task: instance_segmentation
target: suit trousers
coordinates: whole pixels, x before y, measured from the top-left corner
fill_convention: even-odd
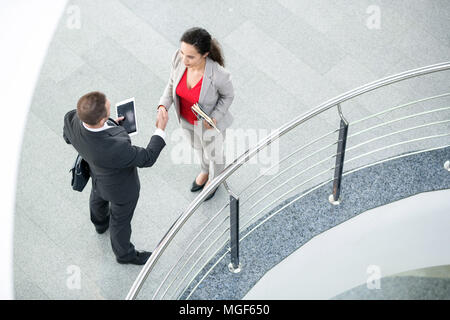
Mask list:
[[[226,137],[226,131],[222,130],[220,135],[215,129],[206,129],[203,125],[203,123],[199,121],[197,125],[195,126],[181,117],[181,127],[186,137],[200,160],[201,166],[201,172],[209,174],[209,181],[211,181],[221,173],[225,167],[225,160],[224,144]],[[202,129],[198,127],[202,125]]]
[[[133,259],[136,255],[135,247],[130,241],[132,231],[131,228],[131,221],[139,198],[138,194],[135,200],[125,203],[117,203],[104,200],[99,194],[94,183],[93,184],[90,196],[90,214],[91,220],[97,230],[105,229],[109,225],[111,246],[116,258],[127,261]]]

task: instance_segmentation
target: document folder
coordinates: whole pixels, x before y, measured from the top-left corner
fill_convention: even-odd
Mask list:
[[[214,122],[203,110],[201,106],[197,103],[196,102],[191,108],[194,113],[199,118],[204,120],[211,126],[216,129],[218,133],[221,133]]]

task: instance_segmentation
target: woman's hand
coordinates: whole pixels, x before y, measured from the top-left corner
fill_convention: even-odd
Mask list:
[[[204,125],[206,128],[207,129],[213,129],[213,127],[205,120],[203,120]],[[216,126],[217,124],[217,122],[215,118],[212,118],[212,122],[213,121]]]

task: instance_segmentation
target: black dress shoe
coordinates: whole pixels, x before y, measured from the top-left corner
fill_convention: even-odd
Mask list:
[[[192,192],[196,192],[202,190],[206,184],[206,182],[202,185],[198,185],[196,182],[196,178],[192,184],[191,191]]]
[[[100,228],[96,228],[96,230],[98,234],[102,234],[106,232],[109,228],[109,224],[107,225],[105,226],[107,227]]]
[[[109,218],[107,222],[105,223],[107,224],[101,225],[96,225],[95,228],[98,234],[102,234],[106,232],[108,230],[109,226]]]
[[[216,188],[207,198],[206,197],[204,201],[207,201],[214,197],[215,194],[218,188]]]
[[[144,265],[152,254],[152,252],[142,251],[136,251],[136,255],[133,259],[129,260],[126,260],[116,259],[118,263],[123,264],[127,264]]]
[[[95,228],[98,234],[102,234],[106,232],[108,230],[109,226],[110,219],[111,215],[111,209],[109,209],[109,212],[105,223],[100,225],[95,225]]]

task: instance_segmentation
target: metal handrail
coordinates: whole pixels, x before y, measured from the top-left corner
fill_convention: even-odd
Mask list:
[[[428,101],[439,98],[447,96],[450,96],[450,93],[444,93],[446,94],[442,94],[425,98],[406,103],[398,106],[393,107],[371,115],[367,117],[354,121],[351,122],[352,126],[353,126],[361,122],[367,121],[367,120],[387,113],[390,112],[416,104],[422,102]]]
[[[227,166],[220,175],[215,178],[190,204],[180,217],[175,222],[160,242],[134,282],[126,298],[128,300],[135,299],[148,276],[169,244],[186,222],[210,194],[223,183],[230,176],[245,163],[263,149],[279,138],[303,123],[332,108],[344,102],[366,93],[385,86],[412,78],[450,69],[450,61],[419,68],[407,71],[378,80],[349,91],[326,101],[315,108],[301,115],[274,131],[268,136],[258,143],[258,145],[249,149]]]
[[[353,161],[367,156],[374,153],[388,149],[393,147],[402,145],[414,142],[422,141],[424,140],[437,138],[441,137],[450,136],[450,133],[445,133],[447,134],[442,134],[429,136],[418,138],[400,142],[376,149],[371,151],[354,157],[350,159],[346,160],[346,164]]]
[[[450,122],[450,120],[442,120],[444,121],[439,121],[428,123],[421,125],[401,130],[386,134],[386,135],[379,136],[353,146],[348,148],[347,151],[349,151],[353,150],[362,146],[378,140],[383,139],[389,136],[393,136],[398,134],[417,129],[436,125]]]
[[[349,139],[354,137],[365,132],[371,131],[371,130],[397,122],[416,117],[441,111],[450,110],[450,107],[446,107],[444,108],[440,108],[423,112],[418,113],[399,118],[385,122],[376,125],[371,127],[352,134],[353,135],[348,136]]]

